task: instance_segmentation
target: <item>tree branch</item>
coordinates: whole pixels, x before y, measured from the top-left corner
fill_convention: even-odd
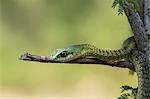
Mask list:
[[[128,0],[126,0],[122,3],[124,4],[122,5],[124,9],[126,15],[128,19],[134,34],[134,35],[138,49],[140,49],[142,51],[145,46],[145,44],[143,44],[147,39],[148,41],[148,38],[146,34],[144,25],[142,20],[141,17],[140,17],[138,12],[136,12],[132,5],[132,4],[129,3]]]
[[[147,31],[146,33],[150,35],[150,0],[144,0],[144,21],[145,27]]]
[[[107,65],[113,67],[127,68],[131,70],[135,71],[135,69],[133,65],[131,65],[133,64],[127,61],[121,60],[123,61],[104,61],[94,58],[82,58],[67,62],[58,62],[51,60],[50,60],[49,56],[42,56],[34,55],[27,53],[22,55],[21,55],[19,59],[21,60],[28,61],[32,61],[46,63],[62,63],[77,64],[100,64]]]

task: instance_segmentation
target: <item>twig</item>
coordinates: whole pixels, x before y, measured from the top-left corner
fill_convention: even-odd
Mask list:
[[[21,55],[19,59],[21,60],[28,61],[32,61],[46,63],[61,63],[76,64],[101,64],[113,67],[127,68],[131,70],[135,71],[135,69],[133,65],[131,65],[133,64],[127,61],[122,60],[120,61],[104,61],[94,58],[82,58],[67,62],[57,62],[50,59],[49,56],[42,56],[34,55],[27,53],[22,55]]]

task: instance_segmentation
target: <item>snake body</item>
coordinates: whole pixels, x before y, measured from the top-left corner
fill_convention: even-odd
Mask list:
[[[84,44],[74,45],[68,47],[62,48],[55,50],[53,54],[51,56],[51,60],[62,62],[66,62],[77,59],[77,58],[94,57],[100,60],[117,60],[126,59],[131,51],[135,46],[135,42],[133,37],[131,37],[124,41],[124,42],[121,49],[115,50],[106,50],[100,49],[93,45],[88,44]]]
[[[131,58],[130,58],[135,67],[138,79],[138,90],[137,99],[150,99],[150,61],[146,59],[144,54],[136,49],[132,51],[131,54]]]
[[[84,44],[74,45],[63,48],[58,49],[54,51],[54,53],[50,56],[51,60],[61,62],[68,62],[79,58],[94,57],[100,60],[105,60],[103,61],[111,60],[115,61],[124,59],[129,61],[134,65],[136,73],[137,73],[138,81],[138,95],[133,99],[150,99],[150,61],[146,59],[144,54],[137,49],[134,38],[132,37],[130,37],[126,40],[125,40],[121,48],[117,50],[106,50],[100,49],[96,47],[93,45],[88,44]],[[146,49],[149,51],[149,48]]]

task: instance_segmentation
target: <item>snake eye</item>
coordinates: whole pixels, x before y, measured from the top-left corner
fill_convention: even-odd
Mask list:
[[[67,51],[64,51],[60,53],[59,56],[60,57],[66,57],[68,55]]]

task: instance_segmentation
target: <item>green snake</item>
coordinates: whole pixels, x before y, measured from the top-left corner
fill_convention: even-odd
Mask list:
[[[80,58],[93,57],[98,59],[101,60],[105,61],[106,60],[116,60],[127,59],[128,56],[131,51],[135,46],[135,42],[133,37],[131,37],[124,41],[123,45],[122,43],[122,48],[117,50],[104,50],[100,49],[93,45],[87,44],[82,44],[69,46],[64,48],[56,49],[53,53],[50,58],[51,58],[51,60],[59,62],[66,62]]]
[[[122,48],[121,48],[117,50],[106,50],[100,49],[93,45],[87,44],[82,44],[69,46],[64,48],[56,49],[50,57],[51,60],[58,62],[67,62],[80,58],[84,58],[93,57],[103,61],[112,60],[114,61],[123,60],[121,59],[129,61],[134,65],[136,73],[137,73],[138,79],[138,94],[133,98],[136,99],[150,99],[150,65],[150,61],[148,60],[146,60],[145,55],[138,50],[135,43],[134,37],[128,37],[130,38],[126,39],[122,45]],[[148,49],[149,51],[149,48]]]
[[[120,95],[122,96],[117,99],[150,99],[150,57],[149,59],[150,53],[149,55],[150,49],[150,42],[148,37],[148,40],[144,41],[145,44],[148,44],[147,47],[143,48],[147,51],[144,52],[138,49],[138,48],[134,39],[134,37],[128,37],[130,38],[126,39],[122,45],[122,48],[121,48],[117,50],[106,50],[100,49],[93,45],[87,44],[82,44],[74,45],[63,48],[56,49],[50,56],[40,56],[28,54],[29,53],[21,55],[20,59],[23,60],[37,61],[42,62],[42,61],[46,62],[50,61],[51,62],[66,63],[64,62],[68,63],[74,60],[78,59],[87,58],[91,58],[91,57],[99,59],[99,60],[111,62],[116,61],[121,61],[123,60],[132,63],[133,67],[134,66],[138,79],[138,90],[137,88],[133,88],[129,86],[122,86],[123,90],[132,90],[132,93],[130,94],[126,94]],[[132,96],[134,98],[128,98],[128,96]]]

